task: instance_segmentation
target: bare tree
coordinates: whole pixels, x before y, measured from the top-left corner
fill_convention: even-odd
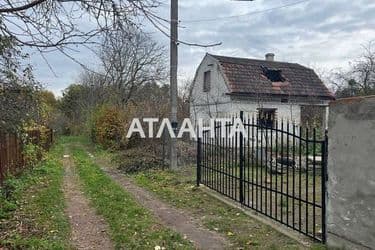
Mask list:
[[[32,120],[37,118],[38,114],[38,99],[35,93],[40,89],[40,85],[34,78],[32,74],[32,69],[30,65],[24,64],[22,59],[26,56],[16,47],[15,47],[13,39],[5,38],[0,35],[0,132],[18,132],[22,127],[24,125]]]
[[[362,46],[363,50],[363,53],[360,58],[350,63],[350,69],[346,71],[342,71],[334,72],[332,78],[331,82],[336,86],[336,93],[337,97],[345,97],[363,95],[370,95],[375,94],[375,59],[374,40],[366,45]]]
[[[94,44],[100,44],[100,38],[107,33],[116,30],[124,26],[131,26],[135,29],[141,29],[141,24],[144,19],[148,19],[148,15],[152,15],[154,9],[160,5],[159,0],[20,0],[16,1],[8,0],[0,0],[0,37],[12,39],[18,48],[28,47],[38,51],[52,72],[54,71],[44,54],[54,51],[58,51],[85,69],[89,70],[89,66],[83,63],[78,59],[72,55],[72,52],[77,51],[77,47],[82,46],[87,49],[92,50]]]
[[[0,0],[0,35],[14,40],[18,46],[33,48],[40,52],[42,57],[53,72],[53,70],[43,54],[53,51],[58,51],[83,67],[89,69],[86,65],[82,63],[70,53],[77,50],[76,46],[83,46],[90,50],[92,49],[92,44],[99,44],[101,35],[123,28],[123,26],[131,26],[135,29],[141,29],[142,23],[146,20],[164,35],[168,37],[167,27],[170,23],[170,20],[165,19],[155,14],[155,9],[161,4],[159,0],[19,0],[15,1],[9,0]],[[220,45],[221,43],[206,45],[197,44],[178,40],[179,43],[191,46],[209,47]]]
[[[165,79],[167,75],[165,66],[164,49],[155,42],[147,35],[138,31],[131,31],[121,29],[108,33],[103,42],[100,54],[101,61],[105,75],[105,81],[112,91],[111,94],[116,97],[115,99],[119,105],[126,105],[138,87],[146,83],[157,82]]]
[[[93,48],[92,44],[100,44],[100,36],[126,26],[132,27],[134,31],[140,29],[139,25],[146,12],[151,13],[159,4],[158,0],[19,0],[15,1],[9,0],[0,0],[0,108],[0,129],[17,131],[37,113],[37,101],[34,94],[40,87],[33,77],[31,65],[25,65],[23,59],[28,55],[22,53],[23,47],[33,48],[40,52],[43,58],[45,53],[57,50],[81,65],[87,67],[71,56],[70,52],[80,45]]]
[[[110,95],[109,90],[105,83],[106,81],[105,75],[99,73],[93,72],[87,70],[83,70],[78,79],[80,84],[84,86],[87,91],[85,93],[85,97],[82,101],[84,102],[84,109],[90,110],[96,106],[101,105],[106,102],[110,99]]]
[[[95,42],[92,40],[98,33],[109,31],[125,24],[130,25],[137,25],[139,20],[136,19],[144,14],[144,12],[149,11],[159,5],[158,0],[22,0],[16,1],[4,0],[0,2],[0,17],[1,21],[0,28],[2,35],[14,38],[18,44],[28,46],[41,48],[62,47],[68,45],[73,45],[91,42]],[[86,20],[88,24],[82,25]]]

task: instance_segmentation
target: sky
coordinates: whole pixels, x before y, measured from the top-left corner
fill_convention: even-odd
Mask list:
[[[275,60],[297,63],[325,72],[335,69],[348,67],[349,63],[361,55],[361,46],[375,39],[375,0],[256,0],[252,2],[227,0],[179,0],[179,15],[180,23],[179,34],[180,40],[194,43],[207,44],[221,42],[222,45],[211,48],[194,47],[183,45],[179,45],[179,83],[194,77],[195,70],[206,53],[231,56],[263,59],[266,53],[271,52],[275,54]],[[78,78],[82,68],[70,59],[58,53],[53,53],[46,55],[46,61],[37,53],[31,53],[30,59],[35,71],[36,78],[48,89],[60,97],[63,90],[70,84],[78,82]],[[91,68],[99,67],[98,60],[94,54],[83,48],[77,47],[72,55],[78,60]],[[169,42],[168,38],[158,31],[150,24],[144,21],[144,29],[151,34],[156,41],[168,48]],[[157,9],[157,14],[165,19],[169,18],[169,0],[162,0],[162,5]],[[166,57],[170,55],[167,50]]]

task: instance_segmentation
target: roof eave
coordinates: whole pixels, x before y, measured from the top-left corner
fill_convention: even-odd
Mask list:
[[[293,97],[312,98],[317,98],[325,100],[335,100],[337,99],[333,96],[329,96],[313,95],[299,95],[281,94],[270,94],[262,93],[262,94],[251,92],[228,92],[230,93],[226,93],[226,95],[233,96],[241,96],[258,97],[256,96],[263,97],[267,96],[278,97]]]

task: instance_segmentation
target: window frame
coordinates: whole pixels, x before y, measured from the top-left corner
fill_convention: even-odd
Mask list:
[[[257,111],[257,125],[261,127],[263,129],[274,129],[276,124],[277,116],[277,108],[258,108]],[[261,115],[263,112],[266,113],[266,116],[269,115],[269,118],[266,118],[262,117],[261,119]]]
[[[211,88],[211,70],[208,70],[204,72],[203,77],[203,92],[209,92]]]

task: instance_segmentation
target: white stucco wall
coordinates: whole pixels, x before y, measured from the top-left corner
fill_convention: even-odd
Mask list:
[[[203,106],[198,110],[202,110],[198,114],[198,118],[209,118],[207,109],[211,109],[209,110],[216,115],[213,117],[220,117],[224,116],[228,114],[234,113],[238,114],[240,111],[244,111],[246,115],[250,117],[257,114],[258,108],[272,108],[276,109],[276,113],[278,120],[285,119],[283,120],[293,121],[298,125],[300,121],[300,105],[296,104],[272,102],[264,102],[260,103],[249,100],[243,100],[239,101],[237,100],[233,100],[226,103],[222,103],[217,105],[211,104],[207,106]],[[218,110],[218,112],[214,113],[215,110]]]
[[[225,104],[229,104],[231,101],[230,97],[226,94],[229,90],[221,73],[217,61],[211,56],[207,55],[203,60],[198,68],[195,76],[194,83],[192,91],[190,107],[191,119],[196,121],[196,118],[203,118],[216,117],[217,112],[221,112],[218,108],[219,105]],[[203,92],[204,72],[211,71],[211,86],[209,92]]]

